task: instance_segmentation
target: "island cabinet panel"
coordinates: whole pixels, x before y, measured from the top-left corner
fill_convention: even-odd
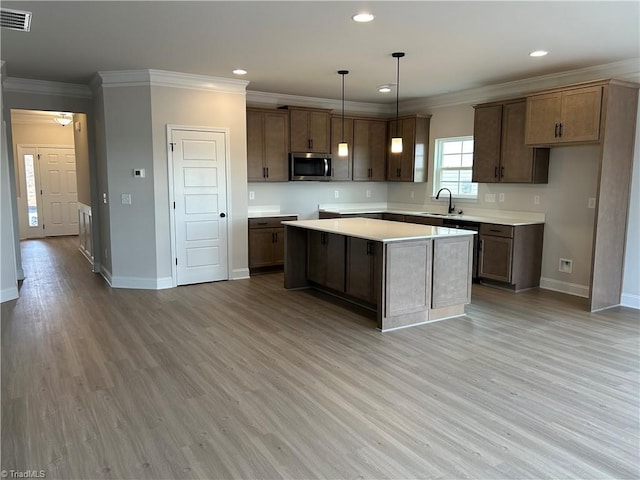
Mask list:
[[[352,177],[354,181],[385,181],[386,152],[386,121],[362,119],[355,119],[353,123],[353,175]]]
[[[427,240],[387,244],[385,267],[386,272],[385,287],[385,317],[391,317],[418,312],[428,311],[430,305],[431,279],[431,262],[432,240]],[[425,316],[425,321],[428,320],[428,312]]]
[[[345,236],[331,233],[309,230],[308,235],[308,245],[307,272],[308,280],[327,288],[341,292],[345,292],[345,272],[346,240]]]
[[[376,287],[376,262],[380,260],[381,243],[354,237],[347,237],[347,261],[346,284],[346,293],[355,298],[374,305],[377,303],[378,293]]]
[[[472,274],[473,237],[458,237],[460,238],[441,239],[433,240],[433,284],[431,305],[434,309],[470,303],[471,299],[471,283],[470,279]]]
[[[525,140],[527,145],[545,145],[599,142],[600,138],[601,115],[603,96],[603,85],[595,85],[568,89],[533,95],[527,97],[526,129]]]

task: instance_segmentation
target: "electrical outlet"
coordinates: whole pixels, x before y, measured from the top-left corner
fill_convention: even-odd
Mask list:
[[[505,195],[504,193],[500,193],[498,198],[499,198],[498,202],[504,202],[505,200]]]
[[[339,192],[340,191],[336,190],[334,192],[334,198],[337,198],[335,199],[339,198]]]
[[[413,191],[410,192],[410,197],[413,199],[415,196],[415,192]]]
[[[249,198],[250,200],[254,200],[255,198],[255,192],[253,191],[249,191]]]
[[[371,190],[367,189],[366,192],[366,196],[367,198],[371,198]]]
[[[540,203],[540,196],[538,195],[534,195],[534,205],[539,205]]]
[[[588,199],[588,208],[591,209],[595,209],[596,205],[596,198],[592,197]]]
[[[485,202],[490,203],[495,203],[496,199],[496,195],[494,194],[485,194]]]
[[[572,273],[572,261],[573,260],[569,259],[560,258],[559,261],[559,271],[565,273]]]

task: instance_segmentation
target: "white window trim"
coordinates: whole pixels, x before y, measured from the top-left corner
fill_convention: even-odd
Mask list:
[[[451,137],[444,137],[435,139],[434,146],[434,169],[432,199],[435,199],[437,193],[441,187],[439,182],[440,174],[439,176],[441,170],[454,170],[458,171],[463,170],[472,170],[473,167],[440,167],[441,159],[441,141],[462,141],[473,140],[473,135],[463,135],[465,136]],[[479,202],[479,191],[477,191],[476,195],[462,195],[458,194],[452,195],[452,199],[464,202],[475,203]]]

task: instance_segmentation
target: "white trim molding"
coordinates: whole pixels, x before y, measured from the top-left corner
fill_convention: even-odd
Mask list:
[[[13,300],[19,298],[19,291],[17,285],[12,287],[11,287],[0,290],[0,303],[2,303]]]
[[[218,77],[213,77],[191,74],[158,70],[127,70],[123,71],[99,71],[90,84],[94,90],[98,87],[108,88],[115,87],[146,86],[155,86],[179,88],[215,92],[245,94],[248,81]]]
[[[112,276],[110,284],[112,288],[136,289],[153,290],[158,290],[172,288],[174,287],[173,282],[171,277],[157,278],[131,277],[119,276]]]
[[[589,285],[584,285],[576,284],[549,278],[541,277],[540,282],[540,288],[555,291],[585,298],[589,298]]]
[[[249,279],[250,277],[250,272],[248,268],[240,268],[238,269],[232,269],[231,272],[230,280],[238,280]]]
[[[82,98],[87,98],[89,99],[93,97],[92,91],[90,87],[86,85],[57,82],[19,78],[7,77],[3,82],[3,90],[10,92],[49,95]]]
[[[623,293],[621,297],[621,305],[623,306],[640,310],[640,295],[628,294]]]

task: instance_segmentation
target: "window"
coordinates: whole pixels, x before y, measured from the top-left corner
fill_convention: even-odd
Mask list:
[[[39,223],[38,217],[37,200],[37,195],[34,160],[34,155],[30,154],[24,154],[25,169],[27,198],[28,216],[29,227],[38,227]]]
[[[442,188],[448,188],[452,193],[452,197],[461,198],[476,199],[478,194],[478,183],[472,183],[473,149],[473,136],[467,136],[463,137],[457,137],[436,139],[435,144],[434,196]]]

